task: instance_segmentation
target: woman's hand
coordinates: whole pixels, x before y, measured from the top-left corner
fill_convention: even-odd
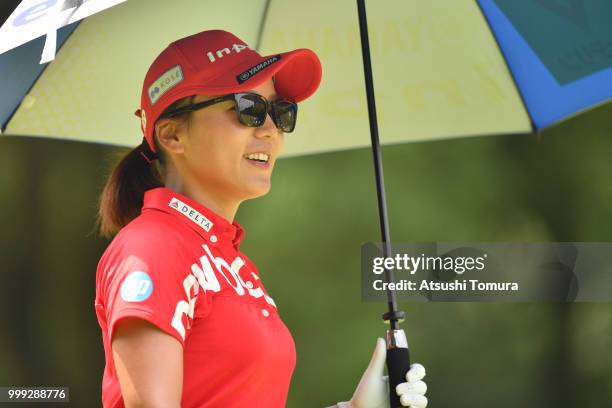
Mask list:
[[[384,339],[378,337],[376,346],[370,362],[359,383],[350,401],[346,402],[341,402],[336,405],[340,408],[389,408],[388,376],[383,376],[386,356],[386,344]],[[404,406],[408,406],[414,408],[426,408],[428,401],[424,394],[427,389],[426,383],[422,380],[425,375],[425,368],[420,364],[412,364],[406,376],[407,382],[400,383],[396,388],[396,392],[400,397],[400,403]]]

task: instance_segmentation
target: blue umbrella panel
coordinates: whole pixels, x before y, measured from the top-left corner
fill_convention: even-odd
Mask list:
[[[612,2],[608,0],[477,0],[500,47],[530,115],[533,127],[537,131],[594,106],[609,102],[612,98]]]

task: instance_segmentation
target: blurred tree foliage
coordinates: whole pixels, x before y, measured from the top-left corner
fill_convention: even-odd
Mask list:
[[[96,263],[108,242],[95,236],[94,224],[97,198],[112,163],[126,150],[99,145],[6,136],[0,137],[1,274],[0,299],[0,385],[70,385],[72,407],[99,406],[104,355],[93,306]],[[271,194],[243,204],[237,218],[248,232],[242,248],[260,268],[261,276],[295,338],[298,354],[288,402],[289,407],[322,407],[350,397],[374,349],[375,338],[386,333],[381,317],[387,305],[360,301],[360,244],[380,239],[370,150],[358,150],[281,160],[277,165]],[[612,168],[609,157],[612,147],[612,104],[579,116],[540,135],[511,135],[389,146],[382,149],[393,241],[612,241]],[[431,407],[600,407],[612,405],[612,304],[413,303],[400,305],[408,314],[403,326],[408,334],[413,360],[423,363],[428,371],[429,398]]]

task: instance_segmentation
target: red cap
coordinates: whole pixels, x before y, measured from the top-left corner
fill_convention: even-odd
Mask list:
[[[322,71],[320,61],[314,52],[308,49],[299,49],[283,53],[266,56],[261,56],[233,34],[222,30],[209,30],[177,40],[164,49],[151,65],[145,77],[141,98],[141,107],[135,112],[141,119],[141,128],[150,149],[154,152],[153,135],[155,122],[163,111],[171,104],[181,98],[197,94],[220,95],[245,91],[256,87],[275,75],[275,90],[281,97],[297,102],[304,100],[315,92],[320,83]]]

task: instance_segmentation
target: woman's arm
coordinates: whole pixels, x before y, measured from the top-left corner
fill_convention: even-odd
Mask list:
[[[144,320],[136,318],[125,318],[118,322],[113,336],[112,343],[113,356],[124,401],[126,408],[180,408],[183,378],[183,353],[182,346],[177,339]]]

